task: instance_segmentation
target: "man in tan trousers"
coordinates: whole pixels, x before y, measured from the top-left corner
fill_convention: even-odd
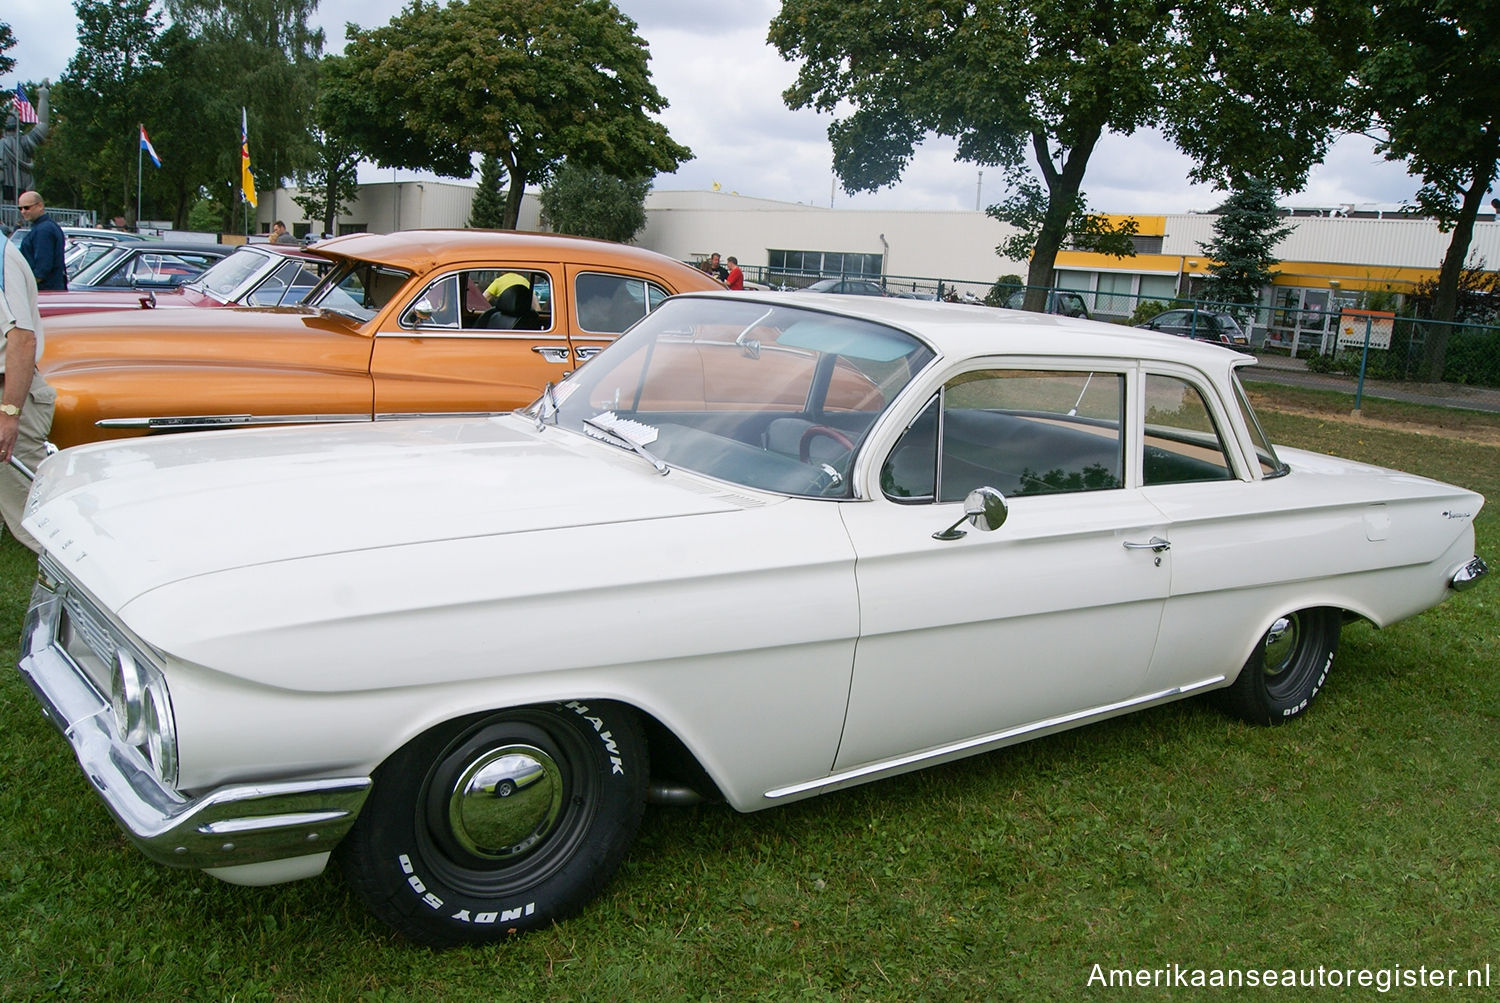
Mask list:
[[[16,243],[7,238],[0,250],[0,512],[6,526],[17,540],[35,552],[40,550],[37,540],[20,525],[31,481],[10,463],[13,456],[33,472],[46,456],[45,442],[51,426],[55,394],[35,369],[42,350],[43,335],[35,277]]]

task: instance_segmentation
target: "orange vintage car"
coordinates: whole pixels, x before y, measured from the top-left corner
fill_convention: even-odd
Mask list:
[[[146,310],[49,318],[40,370],[58,393],[51,438],[59,446],[152,432],[262,425],[364,421],[454,413],[490,413],[531,403],[547,382],[560,380],[668,296],[679,292],[723,288],[715,279],[683,263],[646,250],[603,241],[546,234],[434,230],[342,236],[308,249],[333,265],[298,307],[165,311]]]

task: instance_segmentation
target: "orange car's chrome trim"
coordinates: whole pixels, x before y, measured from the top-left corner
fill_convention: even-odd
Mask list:
[[[241,414],[237,415],[163,416],[100,419],[95,424],[98,428],[158,431],[180,431],[261,425],[308,424],[371,421],[369,414],[260,415]]]

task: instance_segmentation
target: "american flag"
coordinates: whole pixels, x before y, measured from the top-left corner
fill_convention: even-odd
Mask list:
[[[20,123],[37,123],[38,119],[36,111],[25,92],[23,84],[17,83],[13,103]]]

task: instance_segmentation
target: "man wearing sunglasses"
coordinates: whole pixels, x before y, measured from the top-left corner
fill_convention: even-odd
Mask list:
[[[21,252],[32,268],[39,290],[67,290],[67,278],[64,260],[65,238],[60,226],[47,215],[41,196],[35,191],[25,191],[18,197],[17,204],[22,219],[29,227],[21,243]]]

